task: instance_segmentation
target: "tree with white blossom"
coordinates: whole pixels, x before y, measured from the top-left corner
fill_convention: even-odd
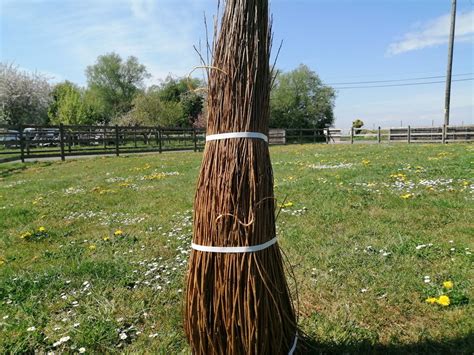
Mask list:
[[[0,123],[15,125],[27,123],[32,124],[45,124],[48,120],[48,107],[51,101],[51,86],[48,81],[48,78],[37,72],[30,73],[20,70],[17,66],[7,63],[0,63]]]

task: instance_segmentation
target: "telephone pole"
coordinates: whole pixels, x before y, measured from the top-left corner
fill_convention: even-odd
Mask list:
[[[456,6],[456,0],[452,0],[451,17],[451,24],[449,41],[448,52],[448,56],[447,75],[446,80],[445,103],[445,112],[444,123],[447,127],[449,124],[450,105],[451,87],[452,67],[453,53],[454,42],[455,32],[455,28]]]

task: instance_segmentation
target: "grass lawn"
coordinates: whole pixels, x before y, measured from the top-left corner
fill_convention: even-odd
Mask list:
[[[474,198],[474,145],[300,145],[271,147],[275,179],[275,195],[283,206],[276,221],[281,245],[288,257],[295,279],[289,278],[292,290],[299,295],[299,320],[301,327],[314,341],[314,346],[322,352],[349,353],[376,351],[392,353],[471,353],[474,348],[472,266]],[[194,190],[202,153],[180,152],[152,155],[96,158],[23,164],[11,163],[0,165],[0,354],[38,351],[159,353],[168,354],[189,352],[182,328],[183,287],[192,229],[192,207]]]

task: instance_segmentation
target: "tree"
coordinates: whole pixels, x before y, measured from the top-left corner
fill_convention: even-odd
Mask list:
[[[51,96],[52,96],[52,101],[47,112],[52,124],[83,124],[92,123],[88,115],[88,111],[84,101],[84,93],[78,86],[68,81],[65,81],[54,86]]]
[[[168,76],[162,84],[154,88],[159,93],[159,97],[162,102],[169,102],[180,103],[183,114],[189,125],[194,125],[199,118],[203,111],[203,105],[204,99],[202,95],[195,90],[203,85],[199,79],[191,79],[186,77],[179,79],[175,79],[170,76]],[[174,105],[167,105],[171,108]]]
[[[316,73],[312,71],[306,66],[302,64],[298,68],[287,73],[279,73],[276,78],[274,87],[271,92],[270,111],[270,127],[279,128],[323,128],[331,125],[334,120],[333,107],[334,109],[335,93],[331,87],[324,85]]]
[[[144,80],[150,76],[147,71],[145,66],[139,63],[136,57],[130,56],[125,62],[117,53],[111,53],[98,57],[96,64],[87,67],[86,71],[86,75],[89,88],[94,91],[105,107],[107,114],[105,118],[105,124],[113,117],[124,114],[132,108],[132,101],[137,94],[144,89]]]
[[[361,129],[360,129],[364,124],[363,120],[357,119],[352,122],[352,127],[355,128],[355,134],[359,134],[361,131]]]
[[[95,124],[102,124],[106,123],[110,121],[110,114],[107,110],[105,102],[102,99],[96,92],[97,91],[88,87],[84,92],[83,96],[84,104],[87,113],[88,121]]]
[[[115,120],[116,123],[126,125],[156,125],[166,127],[182,126],[186,125],[187,120],[184,114],[183,108],[180,102],[162,100],[161,92],[155,87],[144,93],[138,94],[132,103],[133,105],[133,109]]]
[[[47,112],[51,97],[50,98],[51,87],[46,77],[38,73],[29,73],[21,71],[12,64],[0,63],[0,122],[13,125],[24,124],[43,124],[47,122],[48,118]]]

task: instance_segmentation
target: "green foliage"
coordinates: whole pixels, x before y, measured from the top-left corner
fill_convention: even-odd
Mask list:
[[[138,94],[132,103],[134,108],[126,114],[113,121],[118,124],[127,125],[135,125],[171,127],[186,126],[186,118],[184,114],[183,107],[179,101],[167,101],[162,99],[160,91],[155,89],[147,92]]]
[[[334,90],[330,87],[324,85],[316,73],[306,66],[302,64],[297,68],[287,73],[278,73],[275,84],[271,92],[271,100],[270,105],[271,109],[270,122],[270,127],[279,128],[323,128],[332,124],[334,120],[333,110],[334,106],[335,94]]]
[[[87,113],[88,121],[96,124],[100,124],[108,122],[110,114],[107,110],[106,104],[102,98],[97,92],[97,89],[87,88],[83,95],[84,105]]]
[[[169,77],[160,85],[151,87],[145,92],[139,93],[132,102],[133,109],[116,120],[117,124],[134,125],[156,125],[164,127],[179,127],[193,125],[197,121],[203,110],[203,97],[194,91],[200,84],[200,80],[186,78],[176,79]]]
[[[68,81],[55,85],[52,92],[52,101],[48,110],[48,115],[51,123],[56,124],[83,124],[90,123],[88,116],[87,108],[84,102],[82,90],[74,84]]]
[[[355,134],[359,134],[361,131],[361,129],[360,129],[364,124],[363,120],[357,119],[352,122],[352,127],[355,128]]]
[[[148,73],[145,66],[139,63],[137,58],[132,56],[125,61],[116,53],[109,53],[111,54],[102,55],[98,57],[96,64],[87,67],[86,71],[87,81],[89,86],[94,92],[104,105],[106,114],[105,123],[109,122],[111,118],[121,115],[129,111],[132,107],[132,102],[134,98],[144,87],[144,80],[149,77]]]
[[[183,109],[183,114],[187,119],[188,123],[194,126],[196,125],[199,119],[203,112],[203,103],[204,99],[202,95],[192,91],[187,92],[181,95],[181,105]]]
[[[184,120],[182,123],[192,125],[197,121],[203,110],[203,104],[204,100],[202,95],[196,93],[195,89],[199,88],[202,84],[199,79],[195,79],[185,78],[175,79],[169,76],[165,80],[162,84],[154,88],[159,94],[159,98],[164,102],[172,102],[180,104]],[[168,105],[169,110],[173,107],[174,105]]]

